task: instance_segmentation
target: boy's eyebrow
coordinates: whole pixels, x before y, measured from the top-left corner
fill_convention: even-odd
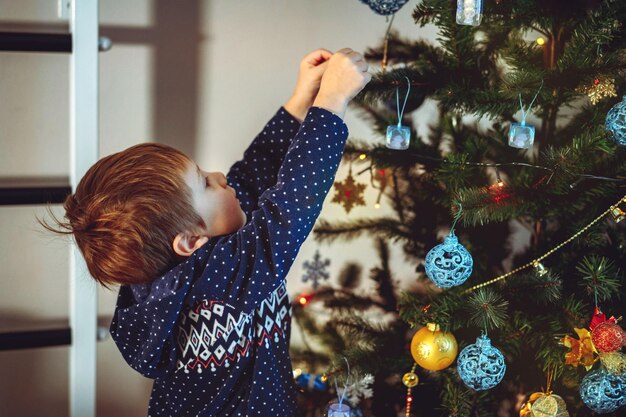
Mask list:
[[[196,165],[196,170],[199,178],[202,180],[206,181],[204,175],[203,175],[201,170],[197,164]]]

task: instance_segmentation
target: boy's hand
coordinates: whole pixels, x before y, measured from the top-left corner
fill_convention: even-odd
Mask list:
[[[306,55],[301,61],[300,65],[297,83],[292,96],[283,107],[301,122],[304,118],[315,99],[319,90],[321,81],[329,60],[333,54],[329,51],[325,49],[318,49]]]
[[[328,61],[326,69],[323,75],[319,91],[313,105],[324,108],[333,112],[343,118],[348,104],[364,87],[371,79],[371,74],[367,73],[368,65],[361,54],[349,48],[344,48],[336,52]]]

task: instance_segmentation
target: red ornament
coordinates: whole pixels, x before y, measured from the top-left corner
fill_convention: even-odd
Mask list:
[[[597,306],[596,305],[594,312],[589,328],[592,332],[596,326],[600,324],[609,321],[607,322],[617,323],[617,320],[612,316],[608,319],[607,319],[605,314],[601,312]]]
[[[592,342],[598,351],[607,353],[616,351],[626,344],[626,334],[620,326],[613,322],[609,321],[605,321],[595,326],[591,334]]]

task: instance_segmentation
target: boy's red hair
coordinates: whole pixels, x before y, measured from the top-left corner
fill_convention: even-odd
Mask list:
[[[161,144],[147,143],[135,146],[101,159],[89,169],[78,185],[75,193],[67,197],[64,204],[66,223],[55,218],[56,228],[42,221],[43,226],[52,231],[72,235],[84,257],[91,275],[102,285],[148,283],[181,260],[172,249],[173,238],[180,232],[198,230],[204,226],[202,219],[195,211],[191,201],[191,191],[184,180],[184,174],[192,160],[176,149]]]

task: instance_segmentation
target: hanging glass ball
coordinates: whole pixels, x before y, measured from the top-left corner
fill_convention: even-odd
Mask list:
[[[597,413],[603,414],[612,412],[625,405],[626,405],[626,377],[619,375],[614,375],[608,372],[604,368],[600,368],[590,372],[583,378],[580,387],[580,395],[582,400],[589,408]]]
[[[540,396],[532,405],[531,414],[532,417],[569,417],[565,402],[562,397],[554,394]]]
[[[506,365],[504,361],[504,357],[500,350],[492,346],[489,338],[483,334],[477,338],[476,343],[466,346],[459,355],[457,366],[458,373],[463,382],[470,388],[479,391],[490,389],[500,383],[504,376],[506,369]]]
[[[419,366],[425,369],[433,371],[438,371],[446,368],[454,362],[458,351],[457,341],[452,333],[445,333],[440,330],[438,325],[430,323],[427,326],[422,328],[413,336],[411,344],[411,352],[414,359]]]
[[[408,2],[408,0],[361,0],[361,2],[367,4],[372,10],[378,14],[383,15],[389,15],[393,14],[399,10],[402,6]]]
[[[432,280],[434,284],[441,288],[449,288],[463,284],[471,275],[473,266],[473,259],[471,255],[464,246],[458,243],[458,239],[453,232],[445,238],[443,243],[436,246],[427,253],[425,260],[425,271],[428,277]]]
[[[619,350],[626,342],[626,335],[619,325],[610,321],[606,321],[595,326],[591,334],[592,341],[597,350],[601,352],[613,352]]]
[[[626,146],[626,96],[624,96],[623,100],[612,107],[607,114],[605,124],[605,128],[612,133],[612,138],[619,146]]]

